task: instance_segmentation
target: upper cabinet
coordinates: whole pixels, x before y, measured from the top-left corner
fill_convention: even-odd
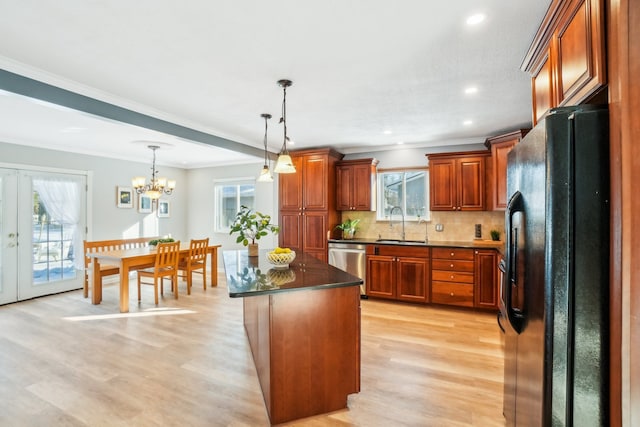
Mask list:
[[[295,250],[307,253],[326,262],[327,258],[327,237],[340,221],[339,212],[335,209],[336,165],[343,155],[331,149],[296,150],[289,152],[297,172],[292,174],[280,174],[278,178],[279,184],[279,247],[289,247]]]
[[[485,198],[485,159],[490,155],[488,151],[481,151],[477,152],[433,154],[428,155],[429,165],[430,211],[481,211],[486,209]]]
[[[522,65],[522,70],[531,74],[532,84],[533,118],[534,125],[547,114],[550,108],[573,105],[589,102],[599,94],[601,88],[605,87],[607,82],[605,55],[605,33],[604,0],[553,0],[528,52]]]
[[[376,208],[376,167],[378,160],[371,158],[352,160],[338,162],[336,166],[336,183],[337,189],[336,196],[337,200],[336,209],[342,211],[374,211]]]
[[[527,133],[529,129],[522,129],[520,130],[489,138],[485,142],[485,146],[491,150],[491,157],[487,163],[487,174],[486,178],[487,190],[487,202],[488,210],[495,210],[493,211],[505,210],[507,205],[507,189],[506,184],[507,162],[507,155],[511,150]]]

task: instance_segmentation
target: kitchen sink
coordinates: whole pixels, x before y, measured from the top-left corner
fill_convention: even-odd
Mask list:
[[[378,239],[377,238],[376,243],[380,243],[399,244],[425,244],[427,243],[423,240],[412,240],[392,239]]]

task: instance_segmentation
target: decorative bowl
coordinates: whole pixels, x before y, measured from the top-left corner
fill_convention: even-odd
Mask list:
[[[290,263],[293,262],[296,257],[295,250],[287,253],[276,253],[272,251],[267,253],[267,260],[277,268],[288,268]]]

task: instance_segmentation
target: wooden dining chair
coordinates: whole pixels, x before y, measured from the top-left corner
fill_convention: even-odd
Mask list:
[[[163,296],[163,286],[164,278],[169,277],[171,280],[171,284],[176,300],[178,297],[178,266],[180,246],[180,241],[168,243],[159,243],[156,250],[157,252],[154,267],[145,269],[138,270],[138,301],[141,301],[141,284],[152,284],[154,287],[155,304],[158,305],[158,283],[160,286],[160,291]],[[154,282],[148,282],[142,281],[142,278],[152,278]]]
[[[190,296],[191,287],[193,282],[193,273],[196,272],[202,274],[203,280],[203,287],[206,292],[207,287],[206,280],[206,268],[207,250],[209,243],[209,238],[204,239],[192,239],[190,242],[190,247],[188,256],[179,261],[178,270],[183,272],[183,274],[178,273],[180,277],[186,277],[187,285],[187,292]]]

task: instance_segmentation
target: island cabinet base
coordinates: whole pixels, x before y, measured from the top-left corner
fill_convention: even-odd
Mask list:
[[[360,297],[359,286],[342,287],[275,293],[243,298],[244,323],[271,423],[276,424],[342,409],[347,407],[347,395],[360,391]]]

